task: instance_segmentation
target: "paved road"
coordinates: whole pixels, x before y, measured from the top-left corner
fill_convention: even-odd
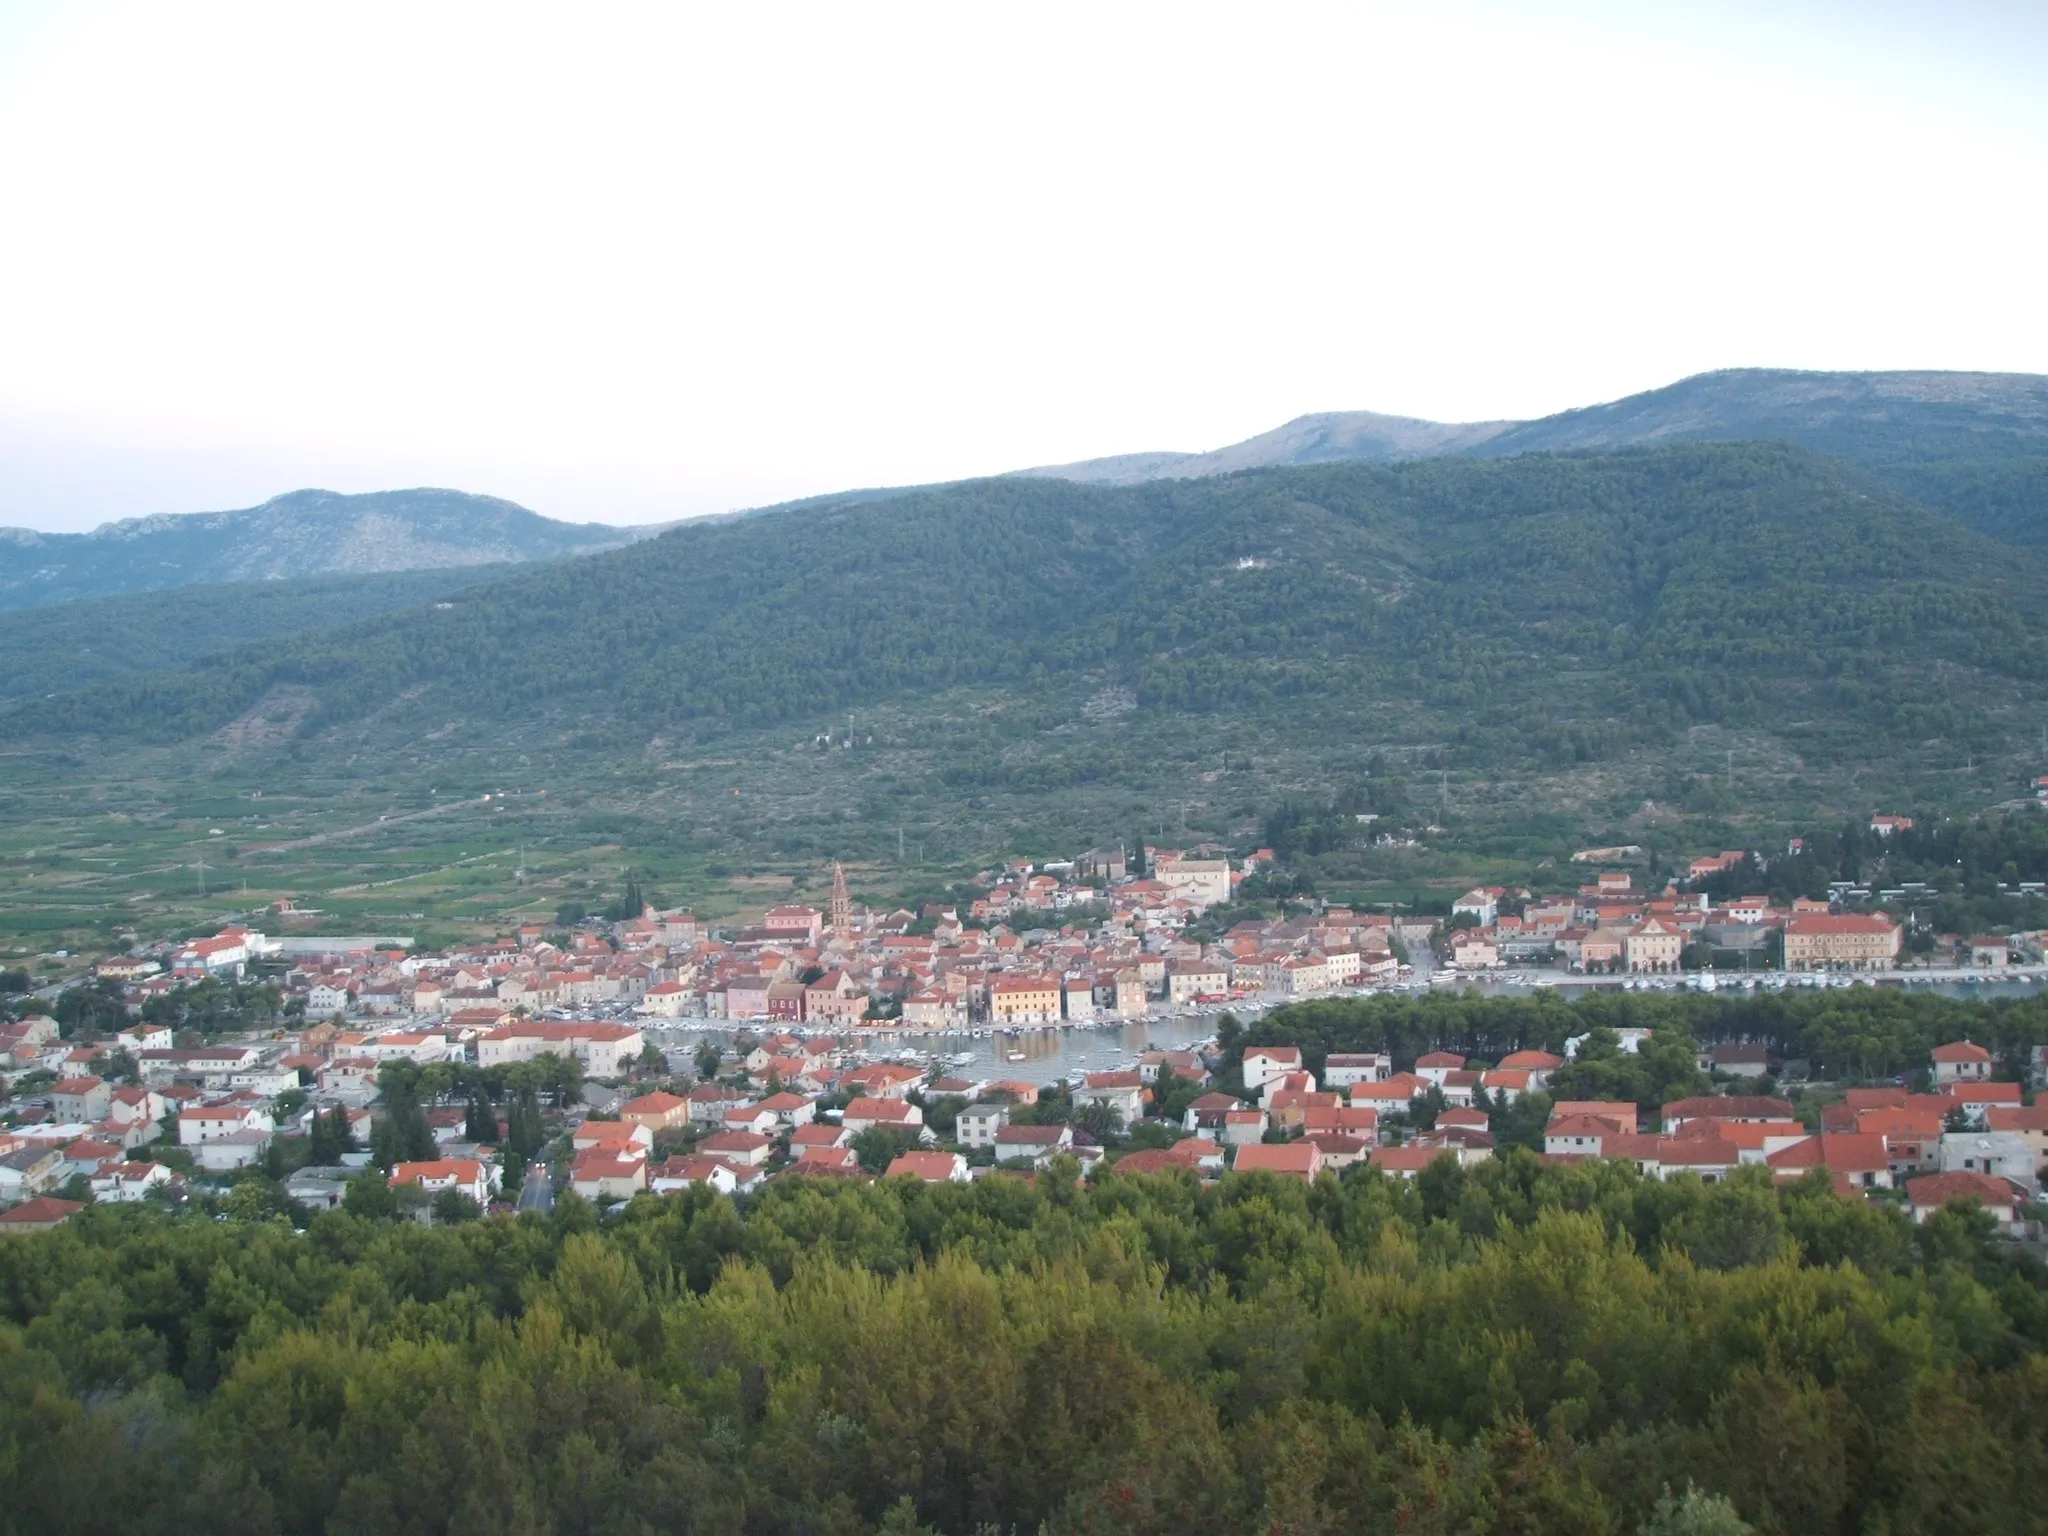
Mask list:
[[[550,1213],[554,1203],[554,1192],[551,1180],[544,1167],[537,1165],[530,1169],[521,1186],[517,1207],[520,1212],[531,1211],[544,1216]]]

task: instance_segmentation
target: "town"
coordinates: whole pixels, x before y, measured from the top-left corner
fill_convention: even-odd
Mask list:
[[[1310,1181],[1360,1165],[1412,1179],[1443,1157],[1462,1167],[1495,1156],[1500,1117],[1566,1065],[1569,1054],[1523,1049],[1483,1062],[1449,1051],[1332,1053],[1311,1062],[1293,1045],[1229,1049],[1244,1020],[1319,997],[1426,991],[1524,966],[1537,984],[1672,985],[1704,946],[1758,957],[1748,984],[1867,981],[1899,973],[1902,927],[1857,890],[1788,906],[1694,890],[1754,856],[1704,855],[1654,893],[1611,868],[1562,893],[1476,887],[1435,918],[1309,903],[1218,925],[1273,855],[1144,848],[1142,876],[1119,849],[985,872],[971,900],[884,912],[856,906],[837,866],[827,908],[784,903],[723,929],[671,910],[555,930],[537,924],[447,952],[417,953],[408,942],[293,934],[294,904],[278,903],[275,935],[240,926],[101,960],[91,977],[0,1028],[0,1066],[11,1094],[0,1145],[0,1226],[23,1231],[61,1223],[85,1202],[231,1200],[245,1183],[304,1211],[340,1207],[372,1177],[425,1218],[551,1208],[559,1189],[602,1206],[702,1186],[740,1197],[789,1175],[961,1182],[1071,1160],[1077,1171],[1269,1172]],[[1654,1124],[1634,1102],[1551,1102],[1540,1155],[1627,1160],[1647,1176],[1724,1179],[1752,1163],[1785,1180],[1818,1168],[1846,1195],[1901,1191],[1915,1213],[1970,1198],[2025,1230],[2048,1124],[1977,1045],[1939,1047],[1925,1091],[1866,1086],[1800,1114],[1788,1099],[1734,1092],[1664,1104]],[[1179,1039],[1125,1050],[1026,1052],[1026,1038],[1089,1028],[1142,1033],[1173,1024]],[[1700,1067],[1732,1091],[1776,1068],[1764,1047],[1735,1043],[1701,1051]],[[2039,933],[1952,943],[1979,975],[2039,959]],[[261,1000],[262,1015],[221,1020],[190,1007],[202,995]]]

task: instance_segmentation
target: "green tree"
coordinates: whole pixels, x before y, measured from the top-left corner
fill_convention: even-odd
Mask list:
[[[849,1143],[863,1169],[869,1173],[882,1174],[908,1143],[908,1138],[884,1126],[875,1125],[858,1132]]]
[[[453,1225],[479,1219],[483,1213],[476,1200],[462,1191],[451,1188],[437,1192],[430,1204],[433,1221],[438,1225]]]
[[[397,1213],[398,1205],[385,1174],[374,1167],[365,1170],[347,1183],[344,1192],[344,1209],[351,1214],[377,1220]]]
[[[1073,1108],[1070,1123],[1078,1130],[1085,1131],[1101,1145],[1109,1146],[1121,1143],[1125,1136],[1124,1122],[1118,1112],[1109,1104],[1090,1102]]]
[[[1704,1492],[1688,1482],[1683,1494],[1674,1496],[1667,1485],[1648,1518],[1638,1528],[1639,1536],[1750,1536],[1754,1528],[1741,1519],[1732,1503],[1723,1497]]]
[[[715,1041],[706,1038],[698,1047],[693,1058],[698,1077],[706,1083],[715,1079],[722,1063],[722,1051]]]

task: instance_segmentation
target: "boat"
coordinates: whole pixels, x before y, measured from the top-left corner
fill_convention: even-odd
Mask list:
[[[1013,1050],[1005,1053],[1005,1060],[1013,1062],[1020,1062],[1026,1059],[1024,1052]]]

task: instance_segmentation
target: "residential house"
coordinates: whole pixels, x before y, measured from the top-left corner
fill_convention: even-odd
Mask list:
[[[140,1203],[151,1190],[168,1188],[177,1182],[172,1170],[164,1164],[152,1162],[123,1162],[102,1165],[89,1181],[96,1200],[105,1203]]]
[[[627,1156],[648,1154],[652,1146],[653,1134],[646,1126],[637,1122],[585,1120],[571,1132],[571,1143],[573,1151],[580,1152],[596,1149]]]
[[[1262,1142],[1268,1128],[1267,1112],[1260,1108],[1244,1107],[1225,1112],[1220,1130],[1220,1141],[1225,1145],[1239,1148]]]
[[[1146,1092],[1139,1072],[1134,1070],[1090,1073],[1085,1076],[1083,1084],[1073,1095],[1076,1105],[1104,1104],[1115,1112],[1121,1124],[1128,1126],[1143,1117]]]
[[[497,1187],[498,1171],[496,1165],[473,1159],[442,1159],[430,1161],[396,1163],[387,1181],[392,1189],[414,1184],[429,1197],[451,1190],[463,1194],[481,1206],[488,1205]]]
[[[1332,1089],[1348,1088],[1361,1081],[1383,1081],[1393,1074],[1392,1058],[1384,1052],[1367,1053],[1331,1053],[1326,1057],[1323,1078],[1325,1086]]]
[[[40,1196],[25,1200],[0,1213],[0,1235],[25,1234],[53,1230],[85,1207],[84,1203]]]
[[[970,1175],[965,1155],[950,1152],[927,1150],[907,1150],[894,1157],[883,1177],[907,1176],[928,1183],[966,1183]]]
[[[814,1122],[797,1128],[789,1134],[788,1143],[792,1150],[800,1154],[803,1149],[811,1147],[831,1148],[848,1145],[855,1134],[842,1124],[833,1122]]]
[[[1526,1072],[1528,1076],[1523,1086],[1527,1091],[1536,1092],[1546,1091],[1550,1075],[1564,1066],[1564,1058],[1541,1049],[1525,1049],[1509,1053],[1497,1065],[1496,1070]]]
[[[916,1069],[892,1063],[882,1063],[853,1069],[841,1079],[842,1087],[852,1094],[878,1099],[904,1100],[924,1082],[924,1074]]]
[[[1907,1197],[1912,1220],[1920,1224],[1946,1206],[1954,1203],[1976,1202],[2003,1226],[2009,1227],[2015,1222],[2022,1197],[2021,1191],[2005,1179],[1978,1172],[1957,1171],[1924,1175],[1914,1179],[1907,1185]]]
[[[649,1169],[649,1187],[654,1193],[664,1195],[678,1193],[693,1186],[705,1185],[724,1195],[733,1195],[739,1180],[733,1168],[717,1158],[697,1155],[672,1157]]]
[[[0,1154],[0,1205],[11,1204],[33,1198],[56,1181],[65,1159],[57,1147],[46,1145],[17,1145],[13,1150]]]
[[[1884,1136],[1857,1132],[1825,1133],[1803,1137],[1768,1153],[1764,1161],[1778,1178],[1796,1178],[1813,1168],[1824,1168],[1838,1182],[1860,1191],[1893,1187],[1894,1180]]]
[[[1800,1130],[1792,1105],[1787,1100],[1757,1096],[1728,1095],[1695,1097],[1664,1104],[1660,1113],[1662,1129],[1666,1135],[1675,1134],[1690,1121],[1701,1120],[1767,1123],[1787,1123]]]
[[[1392,1176],[1404,1179],[1413,1179],[1441,1158],[1448,1157],[1455,1159],[1456,1154],[1445,1148],[1409,1144],[1400,1146],[1380,1146],[1370,1154],[1368,1165]]]
[[[1361,1080],[1352,1085],[1349,1096],[1352,1105],[1375,1108],[1384,1114],[1406,1112],[1414,1099],[1427,1092],[1430,1085],[1415,1073],[1403,1072],[1382,1080]]]
[[[705,1083],[691,1088],[686,1097],[689,1106],[688,1117],[690,1123],[718,1125],[722,1124],[726,1113],[749,1102],[744,1093],[737,1089],[714,1083]]]
[[[1323,1169],[1323,1153],[1313,1142],[1302,1141],[1278,1144],[1250,1144],[1238,1146],[1232,1164],[1233,1171],[1241,1173],[1262,1172],[1294,1177],[1313,1183]]]
[[[1189,1104],[1183,1118],[1183,1128],[1191,1134],[1220,1131],[1227,1113],[1245,1108],[1244,1102],[1234,1096],[1218,1092],[1212,1092],[1198,1097]]]
[[[1969,963],[1973,968],[1996,969],[2006,968],[2011,963],[2010,942],[2004,935],[1974,936],[1967,941]]]
[[[1073,1148],[1072,1128],[1065,1125],[1045,1126],[1008,1124],[997,1131],[994,1144],[997,1163],[1041,1162]]]
[[[1270,1076],[1302,1071],[1302,1056],[1299,1048],[1290,1046],[1257,1046],[1245,1050],[1242,1059],[1242,1074],[1245,1088],[1257,1092]]]
[[[1932,1052],[1933,1078],[1937,1091],[1949,1084],[1979,1082],[1990,1079],[1993,1066],[1992,1052],[1970,1041],[1965,1040],[1936,1046]]]
[[[917,1106],[898,1099],[870,1097],[860,1097],[852,1100],[842,1113],[841,1124],[856,1134],[864,1130],[878,1126],[897,1131],[920,1131],[925,1123],[922,1110]]]
[[[577,1156],[571,1164],[570,1187],[582,1198],[594,1201],[611,1201],[631,1198],[635,1194],[648,1188],[649,1166],[646,1156],[624,1156],[598,1147]]]
[[[268,1134],[274,1130],[274,1123],[267,1110],[247,1104],[229,1103],[183,1109],[178,1116],[179,1142],[185,1146],[199,1146],[211,1141],[224,1140],[250,1130]]]
[[[2022,1101],[2022,1088],[2018,1083],[1984,1081],[1976,1082],[1957,1081],[1948,1085],[1941,1097],[1955,1110],[1960,1110],[1969,1124],[1981,1126],[1985,1123],[1984,1117],[1991,1107],[2018,1107]]]
[[[775,1127],[787,1130],[811,1123],[815,1117],[816,1099],[785,1091],[767,1096],[755,1107],[769,1114]]]
[[[1938,1156],[1940,1172],[1947,1173],[1962,1171],[1989,1174],[2029,1188],[2034,1187],[2040,1162],[2031,1141],[2025,1135],[2012,1132],[1968,1131],[1944,1134],[1940,1139]]]
[[[1984,1112],[1986,1127],[1990,1132],[2023,1136],[2034,1153],[2038,1167],[2048,1156],[2048,1102],[2039,1101],[2033,1106],[1988,1106]]]
[[[651,1132],[678,1129],[689,1123],[690,1100],[676,1095],[657,1091],[629,1100],[619,1111],[621,1121],[643,1127]]]
[[[1634,1134],[1613,1118],[1586,1113],[1553,1115],[1545,1130],[1545,1154],[1600,1157],[1604,1140],[1615,1135]]]
[[[111,1086],[97,1076],[86,1075],[59,1079],[50,1089],[53,1116],[64,1121],[96,1122],[108,1117],[112,1091]]]
[[[1011,1106],[1000,1103],[978,1103],[963,1107],[956,1116],[955,1138],[960,1145],[973,1149],[992,1148],[995,1144],[996,1135],[1009,1121]]]
[[[1749,1078],[1759,1078],[1769,1075],[1771,1068],[1770,1051],[1768,1045],[1761,1043],[1724,1043],[1713,1047],[1708,1054],[1708,1064],[1712,1072],[1726,1076]]]

